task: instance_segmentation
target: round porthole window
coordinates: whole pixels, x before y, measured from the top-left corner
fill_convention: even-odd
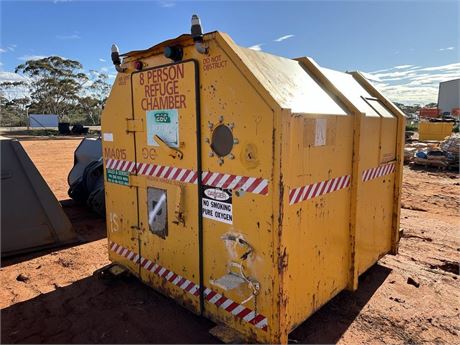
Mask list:
[[[211,147],[214,152],[220,157],[223,157],[229,154],[232,150],[234,143],[233,133],[229,127],[225,125],[218,125],[214,130],[212,134]]]

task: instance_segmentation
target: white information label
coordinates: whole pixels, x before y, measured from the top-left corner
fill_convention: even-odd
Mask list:
[[[157,110],[147,111],[146,115],[147,119],[147,141],[148,145],[153,146],[159,146],[159,143],[156,142],[154,138],[156,135],[169,145],[167,146],[178,148],[179,146],[179,138],[178,111],[175,109],[167,109],[163,110]]]
[[[325,119],[316,119],[315,138],[315,146],[322,146],[326,145],[327,122],[327,120]]]
[[[232,191],[227,189],[219,189],[212,187],[208,187],[203,187],[202,204],[202,211],[203,217],[217,221],[229,224],[233,224],[232,205]]]
[[[103,140],[106,141],[113,142],[113,133],[103,133]]]

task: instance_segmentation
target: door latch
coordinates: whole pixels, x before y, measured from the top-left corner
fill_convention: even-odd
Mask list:
[[[170,146],[162,139],[157,135],[154,135],[154,138],[156,142],[160,145],[160,149],[168,153],[168,155],[175,159],[177,158],[177,159],[181,160],[183,157],[183,153],[179,150]]]
[[[178,186],[176,190],[176,202],[174,214],[174,218],[173,223],[177,225],[182,224],[180,225],[185,226],[184,212],[183,207],[183,198],[182,193],[183,195],[183,190],[182,186]]]

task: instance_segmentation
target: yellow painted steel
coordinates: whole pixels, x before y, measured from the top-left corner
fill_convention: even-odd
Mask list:
[[[445,122],[420,122],[418,130],[419,134],[419,140],[443,140],[447,137],[451,135],[453,128],[453,123]]]
[[[398,240],[402,140],[405,116],[380,94],[359,73],[347,74],[324,69],[308,58],[292,60],[239,47],[226,34],[215,32],[204,36],[207,54],[198,53],[190,36],[184,35],[146,50],[127,53],[122,64],[128,70],[118,74],[102,117],[103,144],[105,165],[107,218],[110,260],[127,267],[144,282],[193,311],[235,329],[251,341],[270,343],[287,343],[289,333],[344,288],[355,290],[358,286],[358,276],[388,252],[396,253]],[[153,232],[151,223],[157,219],[156,202],[150,199],[151,190],[164,192],[167,231],[161,234]],[[233,140],[231,151],[220,157],[213,138],[222,124],[230,130]],[[175,63],[162,55],[164,46],[178,46],[183,48],[183,60]],[[198,213],[203,200],[212,200],[215,209],[202,218]],[[205,188],[212,196],[231,194],[231,202],[206,199]],[[168,122],[168,133],[151,124],[152,118]],[[372,179],[364,181],[365,171],[373,169]],[[200,159],[203,183],[199,189],[198,178]],[[134,61],[143,61],[143,70],[135,70]],[[200,113],[201,138],[195,125]],[[125,176],[122,180],[113,179],[116,174]],[[173,125],[175,113],[178,126]],[[198,159],[198,147],[203,152]]]

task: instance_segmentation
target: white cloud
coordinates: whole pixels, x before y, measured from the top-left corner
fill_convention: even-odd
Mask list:
[[[402,65],[376,71],[372,72],[364,73],[365,77],[375,84],[376,87],[386,96],[393,101],[400,102],[406,104],[425,104],[437,101],[439,83],[445,81],[458,78],[460,75],[460,63],[447,64],[447,65],[423,67],[411,65]]]
[[[9,51],[14,52],[16,47],[18,46],[15,44],[13,44],[11,45],[6,46],[6,48],[0,48],[0,53],[4,53]]]
[[[71,40],[78,39],[82,38],[77,34],[75,32],[74,34],[64,35],[56,35],[56,38],[62,40]]]
[[[368,73],[378,73],[392,71],[396,69],[398,70],[401,69],[413,69],[418,67],[418,66],[406,64],[407,65],[400,65],[389,68],[379,70],[371,72]]]
[[[37,60],[42,59],[47,57],[48,56],[40,55],[25,55],[17,58],[19,59],[18,60],[26,61],[31,60]]]
[[[378,73],[374,74],[375,76],[383,79],[383,78],[387,79],[388,78],[395,78],[404,79],[411,76],[415,76],[417,74],[414,74],[413,70],[408,70],[410,71],[399,71],[382,73]]]
[[[460,71],[460,63],[454,63],[452,64],[445,65],[439,66],[429,67],[420,69],[420,70],[425,71],[446,71],[455,70]]]
[[[100,69],[102,73],[103,71],[104,73],[108,72],[108,68],[107,67],[103,67]]]
[[[261,51],[262,50],[261,46],[264,44],[258,44],[254,45],[247,48],[257,51]]]
[[[157,1],[157,4],[161,7],[166,8],[170,8],[175,6],[176,5],[174,1],[166,0],[161,0]]]
[[[371,81],[378,82],[382,82],[382,81],[378,76],[374,75],[371,73],[361,72],[363,76],[367,79]]]
[[[446,48],[441,48],[438,50],[443,51],[450,51],[455,49],[455,47],[451,46]]]
[[[13,72],[0,71],[0,82],[8,82],[21,81],[26,81],[29,80],[25,77]]]
[[[395,66],[394,69],[406,69],[412,67],[414,67],[414,65],[410,65],[410,64],[408,65],[403,65]]]
[[[99,58],[99,61],[102,62],[106,62],[106,60],[102,58]]]
[[[287,34],[289,35],[285,35],[278,38],[273,41],[277,42],[280,42],[288,39],[294,37],[294,35],[292,34]]]

